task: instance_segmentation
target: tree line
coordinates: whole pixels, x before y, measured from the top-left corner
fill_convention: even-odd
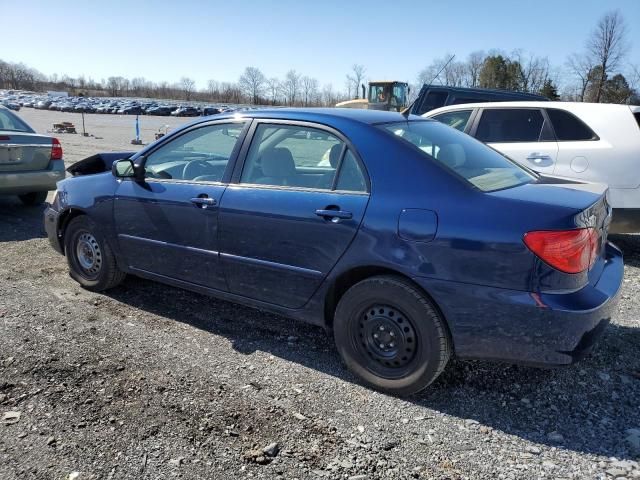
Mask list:
[[[461,60],[450,54],[434,60],[418,74],[417,82],[413,84],[412,97],[416,96],[422,84],[431,83],[454,86],[492,88],[537,93],[554,100],[618,103],[639,103],[640,70],[638,66],[625,63],[630,46],[625,22],[619,11],[604,14],[586,41],[584,51],[570,55],[563,67],[552,66],[547,57],[537,56],[518,50],[508,53],[496,50],[472,52],[466,59]],[[332,84],[320,85],[317,79],[302,74],[293,69],[288,71],[283,78],[268,77],[256,66],[247,67],[235,83],[210,79],[199,88],[192,78],[185,76],[175,83],[150,81],[142,77],[129,78],[113,76],[97,81],[91,78],[53,75],[47,76],[35,69],[21,63],[11,63],[0,60],[0,88],[31,91],[65,90],[71,93],[93,96],[135,97],[242,104],[305,106],[332,106],[340,101],[359,97],[361,85],[366,81],[366,67],[355,63],[345,77],[344,89],[334,89]]]

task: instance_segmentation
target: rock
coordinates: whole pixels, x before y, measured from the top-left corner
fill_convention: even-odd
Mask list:
[[[620,477],[624,477],[627,473],[626,470],[617,468],[611,468],[604,471],[610,476],[616,478]]]
[[[270,457],[276,457],[280,449],[278,443],[274,442],[273,442],[262,449],[262,453]]]
[[[364,433],[365,429],[365,427],[361,425],[359,425],[358,424],[357,429],[359,433]]]
[[[8,396],[9,395],[3,394],[5,393],[0,393],[0,404],[7,400]]]
[[[640,453],[640,428],[632,428],[634,429],[629,429],[624,432],[628,435],[625,438],[626,443],[628,444],[633,453]]]
[[[538,455],[541,453],[541,449],[539,447],[533,446],[527,446],[525,450],[530,453],[537,455]]]
[[[557,443],[560,443],[564,441],[564,436],[559,433],[554,431],[548,434],[547,437],[550,441]]]
[[[550,461],[546,460],[542,463],[543,468],[549,469],[553,469],[556,468],[556,464]]]
[[[301,420],[306,420],[307,418],[307,417],[300,413],[294,413],[293,415],[296,419]]]
[[[46,440],[46,445],[51,446],[51,445],[55,445],[56,441],[56,438],[54,437],[48,437],[47,442]]]
[[[601,380],[605,381],[609,381],[611,378],[609,374],[605,372],[598,372],[598,376]]]
[[[265,454],[262,450],[258,449],[254,449],[246,452],[243,456],[246,461],[251,461],[261,465],[268,464],[271,460],[271,458],[265,456]]]
[[[394,440],[391,441],[387,442],[382,446],[382,448],[383,450],[388,451],[394,448],[399,445],[399,442]]]
[[[2,418],[2,422],[6,425],[14,424],[18,422],[19,421],[21,416],[21,412],[19,411],[8,411],[3,414]]]
[[[348,477],[348,480],[366,480],[368,479],[367,475],[359,474],[360,475],[356,475]]]
[[[638,463],[627,460],[622,461],[618,460],[615,460],[610,463],[610,468],[630,469],[634,467],[634,463],[636,466],[637,464]]]
[[[470,426],[478,425],[480,423],[476,420],[471,419],[467,419],[464,421],[465,425]]]
[[[402,424],[407,424],[409,423],[409,419],[407,418],[402,418],[401,421]]]
[[[288,336],[287,338],[287,342],[290,343],[295,343],[300,339],[296,336]]]
[[[173,466],[176,467],[180,466],[184,461],[184,457],[180,457],[176,459],[170,459],[168,463]]]
[[[67,477],[67,480],[80,480],[81,473],[76,471],[69,473]]]
[[[347,459],[340,461],[340,466],[344,469],[349,469],[353,467],[353,463],[349,460]]]

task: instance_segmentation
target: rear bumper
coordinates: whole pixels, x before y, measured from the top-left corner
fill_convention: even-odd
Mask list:
[[[462,358],[487,359],[543,366],[556,366],[574,363],[592,350],[594,344],[605,328],[615,310],[623,277],[623,265],[622,252],[609,243],[606,249],[606,262],[601,276],[594,285],[588,285],[578,291],[564,294],[540,294],[434,280],[420,277],[413,279],[429,292],[442,310],[450,328],[456,355]]]
[[[61,160],[51,161],[48,168],[44,170],[19,172],[0,172],[0,194],[13,195],[19,195],[34,192],[55,190],[57,182],[65,178],[64,162]]]

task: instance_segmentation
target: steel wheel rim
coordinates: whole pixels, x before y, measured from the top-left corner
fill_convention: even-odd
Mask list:
[[[367,367],[373,373],[384,378],[397,378],[405,376],[412,371],[417,353],[418,346],[417,331],[411,320],[404,313],[394,306],[382,304],[373,304],[359,313],[357,324],[352,333],[358,349],[362,355],[370,360]]]
[[[91,234],[87,232],[83,232],[77,237],[76,246],[76,259],[81,269],[90,277],[95,277],[99,274],[102,264],[102,254],[100,246],[96,238]]]

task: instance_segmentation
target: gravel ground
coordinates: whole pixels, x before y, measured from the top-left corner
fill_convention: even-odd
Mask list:
[[[11,198],[0,198],[0,479],[140,479],[183,478],[384,479],[427,478],[439,479],[640,478],[640,236],[614,236],[626,255],[624,289],[619,308],[595,352],[576,366],[552,371],[490,363],[454,361],[425,393],[401,400],[360,386],[342,365],[325,331],[258,311],[131,277],[106,295],[86,292],[68,277],[66,261],[49,247],[41,225],[41,208],[24,208]],[[90,149],[92,138],[62,139],[69,159],[78,160]],[[130,117],[104,117],[105,129],[120,128],[125,136]],[[26,113],[57,115],[54,121],[66,115],[26,110],[23,117],[42,130]],[[125,137],[111,144],[107,150],[126,148]],[[104,140],[108,134],[91,127]]]

